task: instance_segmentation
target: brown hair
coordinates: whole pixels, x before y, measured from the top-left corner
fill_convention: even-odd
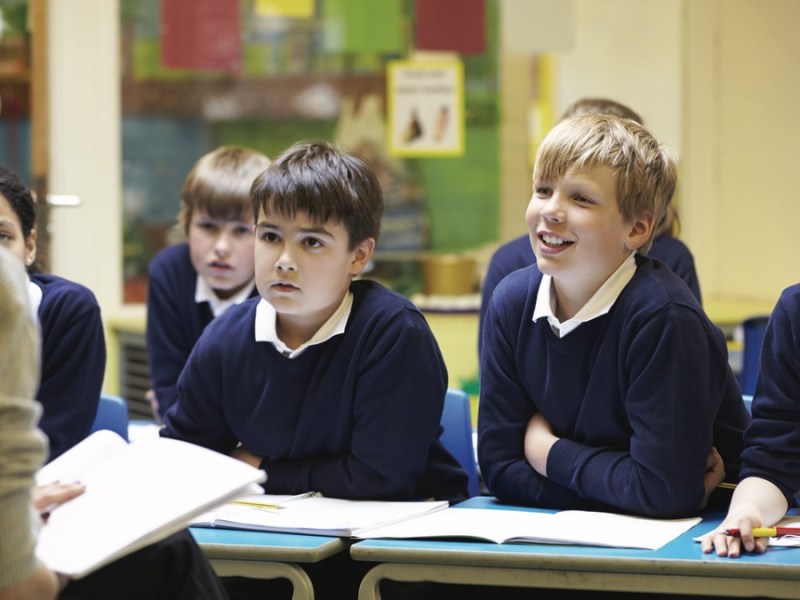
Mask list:
[[[185,179],[180,195],[181,206],[177,222],[185,234],[188,230],[194,210],[202,210],[214,219],[234,220],[246,218],[249,206],[249,195],[250,187],[254,179],[270,165],[269,157],[252,149],[234,146],[222,146],[201,157],[195,164]]]
[[[354,249],[367,238],[378,239],[384,207],[383,196],[378,180],[365,161],[353,154],[346,153],[325,142],[298,143],[282,153],[252,184],[251,196],[254,219],[258,218],[259,211],[272,212],[291,218],[299,211],[307,214],[312,221],[319,224],[331,221],[343,224],[348,233],[349,249]]]

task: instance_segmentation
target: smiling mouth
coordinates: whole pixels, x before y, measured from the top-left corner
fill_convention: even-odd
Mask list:
[[[538,236],[541,242],[550,247],[555,248],[565,247],[574,243],[574,242],[565,239],[560,237],[545,233],[540,233]]]

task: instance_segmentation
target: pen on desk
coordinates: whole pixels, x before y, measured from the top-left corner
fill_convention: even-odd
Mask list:
[[[318,492],[308,492],[288,497],[279,504],[262,502],[256,499],[240,499],[231,501],[231,504],[255,507],[266,509],[283,509],[287,503],[298,500],[314,497],[320,495]]]
[[[800,527],[769,527],[765,528],[753,528],[752,533],[754,537],[773,537],[789,535],[800,535]],[[741,535],[739,528],[730,528],[725,531],[725,534],[729,536],[738,537]]]
[[[255,501],[251,500],[237,499],[239,500],[232,500],[230,504],[260,508],[265,509],[276,509],[274,510],[285,508],[281,505],[277,504],[260,502],[256,500]]]
[[[736,483],[726,482],[721,482],[717,487],[721,489],[727,489],[732,490],[736,489],[737,485]]]

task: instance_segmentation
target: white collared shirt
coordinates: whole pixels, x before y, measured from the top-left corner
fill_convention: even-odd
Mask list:
[[[271,304],[262,298],[256,308],[255,327],[255,342],[271,342],[276,349],[287,358],[292,359],[300,355],[304,350],[313,345],[320,344],[344,332],[352,308],[353,298],[352,293],[348,291],[337,309],[309,340],[293,350],[286,345],[277,335],[276,325],[277,313]]]
[[[38,321],[38,310],[43,296],[43,292],[40,286],[33,282],[32,280],[28,279],[27,284],[30,305],[34,319]]]
[[[556,298],[551,276],[543,274],[538,292],[532,320],[536,322],[539,318],[546,317],[551,328],[558,337],[562,338],[574,330],[581,324],[589,321],[607,313],[634,275],[636,271],[635,253],[631,253],[620,266],[601,286],[578,312],[570,319],[561,324],[555,314]]]
[[[224,313],[230,307],[241,303],[249,298],[255,286],[254,280],[248,285],[232,297],[225,299],[220,299],[206,281],[198,274],[194,301],[199,304],[203,302],[208,302],[215,318]]]

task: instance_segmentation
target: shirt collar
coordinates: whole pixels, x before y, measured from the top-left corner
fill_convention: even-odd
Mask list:
[[[255,342],[270,342],[281,354],[290,359],[296,358],[310,346],[322,343],[337,335],[344,333],[349,316],[351,312],[353,300],[352,292],[348,291],[337,309],[309,340],[292,351],[277,335],[276,326],[277,313],[271,304],[262,298],[256,307],[255,328]]]
[[[195,302],[199,304],[207,301],[215,318],[224,313],[230,307],[241,303],[249,298],[255,286],[254,279],[248,285],[232,297],[225,299],[220,299],[205,279],[198,275],[197,279],[195,295]]]
[[[27,284],[30,305],[34,319],[38,319],[38,310],[43,296],[43,292],[40,286],[33,282],[32,280],[28,279]]]
[[[623,290],[633,277],[636,269],[635,253],[631,253],[620,266],[601,286],[580,310],[570,319],[561,324],[555,314],[556,297],[551,275],[543,275],[538,292],[532,320],[536,322],[539,318],[545,317],[554,333],[561,339],[581,324],[601,316],[607,314]]]

